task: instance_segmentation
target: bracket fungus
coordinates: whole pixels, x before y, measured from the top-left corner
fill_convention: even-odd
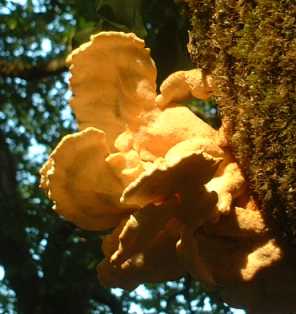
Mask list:
[[[161,94],[156,94],[156,67],[143,41],[132,34],[117,32],[101,32],[73,52],[68,59],[72,76],[70,84],[73,94],[71,105],[78,120],[80,131],[63,138],[41,169],[41,186],[53,202],[56,212],[79,227],[91,230],[115,229],[103,239],[103,251],[105,258],[97,267],[100,280],[104,286],[132,289],[142,282],[156,282],[178,278],[188,273],[212,289],[219,288],[234,305],[238,303],[248,307],[251,291],[243,287],[256,287],[258,282],[270,282],[272,275],[271,268],[280,263],[283,258],[283,251],[272,235],[255,201],[249,193],[246,182],[228,146],[222,129],[217,131],[192,113],[187,107],[180,105],[181,101],[189,97],[208,98],[213,90],[211,76],[206,76],[198,69],[174,73],[165,80],[160,88]],[[227,297],[234,287],[245,292],[237,299]],[[257,287],[255,293],[263,293]]]

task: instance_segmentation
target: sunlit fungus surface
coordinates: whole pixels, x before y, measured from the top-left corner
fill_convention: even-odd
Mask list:
[[[133,289],[141,283],[174,280],[188,273],[210,289],[219,289],[226,300],[232,304],[256,309],[260,306],[269,310],[267,303],[258,305],[260,299],[273,297],[272,278],[277,277],[277,285],[285,289],[288,281],[282,273],[283,251],[272,236],[259,208],[248,191],[248,187],[225,139],[223,129],[215,130],[180,103],[188,98],[208,99],[213,88],[211,77],[203,75],[200,70],[182,71],[170,75],[160,87],[160,95],[156,94],[156,67],[143,41],[134,35],[117,32],[103,32],[91,37],[90,41],[75,50],[68,58],[72,75],[70,84],[73,94],[71,106],[77,118],[80,131],[64,137],[51,154],[41,170],[41,186],[54,204],[54,210],[64,218],[86,230],[114,230],[104,237],[102,248],[105,258],[97,267],[99,279],[104,286]]]

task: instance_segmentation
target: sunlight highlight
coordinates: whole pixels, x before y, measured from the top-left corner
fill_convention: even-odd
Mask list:
[[[3,280],[5,276],[5,272],[4,267],[0,266],[0,281],[2,281]]]

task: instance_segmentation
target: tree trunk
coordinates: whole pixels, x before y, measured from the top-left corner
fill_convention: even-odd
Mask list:
[[[11,287],[17,295],[17,309],[19,313],[34,313],[36,302],[38,298],[39,286],[39,280],[36,267],[29,252],[28,246],[26,242],[26,237],[24,225],[24,211],[17,191],[16,174],[16,169],[14,159],[2,134],[0,132],[0,246],[2,249],[0,253],[0,262],[4,267],[6,271],[6,277]],[[34,291],[34,296],[31,292]]]
[[[292,245],[296,245],[296,147],[295,143],[296,125],[295,83],[296,69],[295,21],[296,5],[294,0],[275,1],[271,0],[187,0],[192,23],[191,39],[189,47],[192,58],[196,66],[213,75],[216,88],[215,92],[222,117],[229,125],[228,136],[236,158],[246,177],[252,192],[257,198],[261,207],[278,235]]]

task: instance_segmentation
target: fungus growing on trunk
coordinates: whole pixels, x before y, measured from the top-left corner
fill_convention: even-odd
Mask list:
[[[229,287],[243,287],[251,283],[256,286],[257,277],[282,259],[282,250],[270,233],[259,209],[249,193],[243,176],[233,157],[221,130],[217,131],[192,113],[188,108],[179,104],[184,98],[193,97],[207,99],[212,91],[211,78],[203,75],[200,70],[182,71],[171,75],[161,86],[161,95],[156,95],[156,68],[143,41],[132,34],[113,32],[103,32],[91,37],[90,41],[73,52],[68,59],[71,65],[71,87],[74,95],[71,101],[71,105],[78,120],[80,131],[65,137],[51,154],[41,170],[41,186],[54,203],[54,209],[62,216],[82,228],[93,230],[115,229],[103,239],[103,251],[105,258],[98,266],[99,279],[105,286],[132,289],[141,283],[176,279],[187,273],[211,288],[219,287],[227,293]],[[249,299],[241,296],[239,302],[248,305]],[[270,272],[266,280],[270,280]]]

